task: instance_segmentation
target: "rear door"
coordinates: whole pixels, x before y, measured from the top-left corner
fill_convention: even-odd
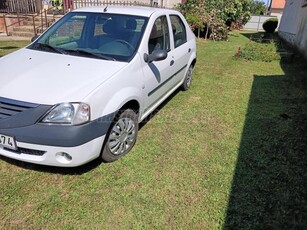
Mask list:
[[[172,36],[172,45],[173,43],[172,51],[172,55],[174,58],[174,69],[176,69],[176,72],[174,78],[175,84],[177,81],[177,83],[181,81],[184,77],[186,70],[188,66],[186,65],[189,63],[189,59],[192,51],[193,45],[187,41],[187,32],[185,26],[185,25],[179,15],[170,15],[171,28],[172,28],[171,32]]]

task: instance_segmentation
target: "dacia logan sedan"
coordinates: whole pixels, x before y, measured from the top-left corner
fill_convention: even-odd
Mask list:
[[[139,124],[179,87],[186,90],[190,87],[193,69],[196,62],[196,48],[195,37],[184,17],[178,11],[158,8],[103,6],[77,9],[67,14],[28,46],[1,58],[0,65],[0,154],[9,158],[38,164],[69,167],[82,165],[100,156],[106,163],[116,160],[131,150],[137,138]]]

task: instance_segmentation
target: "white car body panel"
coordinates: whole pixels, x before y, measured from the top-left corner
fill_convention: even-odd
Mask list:
[[[128,65],[128,63],[107,61],[99,59],[87,58],[63,55],[32,50],[25,48],[4,57],[0,62],[1,76],[0,92],[2,97],[34,103],[45,104],[51,105],[63,102],[72,102],[81,101],[99,85],[105,81],[121,69]]]
[[[30,144],[28,143],[17,142],[18,148],[33,149],[39,150],[47,152],[43,156],[39,156],[26,154],[16,154],[6,150],[0,149],[2,155],[14,159],[26,162],[44,165],[48,165],[64,167],[73,167],[77,166],[82,165],[95,159],[99,156],[104,138],[106,136],[102,136],[84,144],[79,146],[71,147],[60,147],[41,145]],[[61,157],[57,157],[56,154],[62,152],[68,153],[72,157],[72,161],[68,161]]]

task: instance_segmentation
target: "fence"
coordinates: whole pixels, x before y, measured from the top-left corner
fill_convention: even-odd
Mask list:
[[[111,1],[93,0],[73,0],[72,4],[73,8],[74,9],[82,7],[93,6],[110,5],[121,5],[125,6],[133,5],[150,6],[150,4],[144,2],[130,1]]]
[[[243,29],[248,30],[250,30],[263,31],[263,30],[262,26],[265,21],[270,18],[277,18],[275,17],[263,15],[258,15],[260,16],[251,16],[251,19],[244,25]]]
[[[36,11],[36,4],[35,0],[0,0],[0,12],[11,13],[35,13]]]

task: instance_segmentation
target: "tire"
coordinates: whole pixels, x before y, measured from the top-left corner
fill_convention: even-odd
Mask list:
[[[102,150],[101,157],[104,162],[112,162],[118,159],[129,152],[132,148],[136,142],[139,127],[137,114],[131,109],[127,109],[117,115],[115,119],[112,123]]]
[[[181,88],[183,91],[187,91],[190,88],[192,80],[193,68],[193,67],[194,66],[190,65],[188,70],[185,76],[185,78],[183,83],[181,87]]]

